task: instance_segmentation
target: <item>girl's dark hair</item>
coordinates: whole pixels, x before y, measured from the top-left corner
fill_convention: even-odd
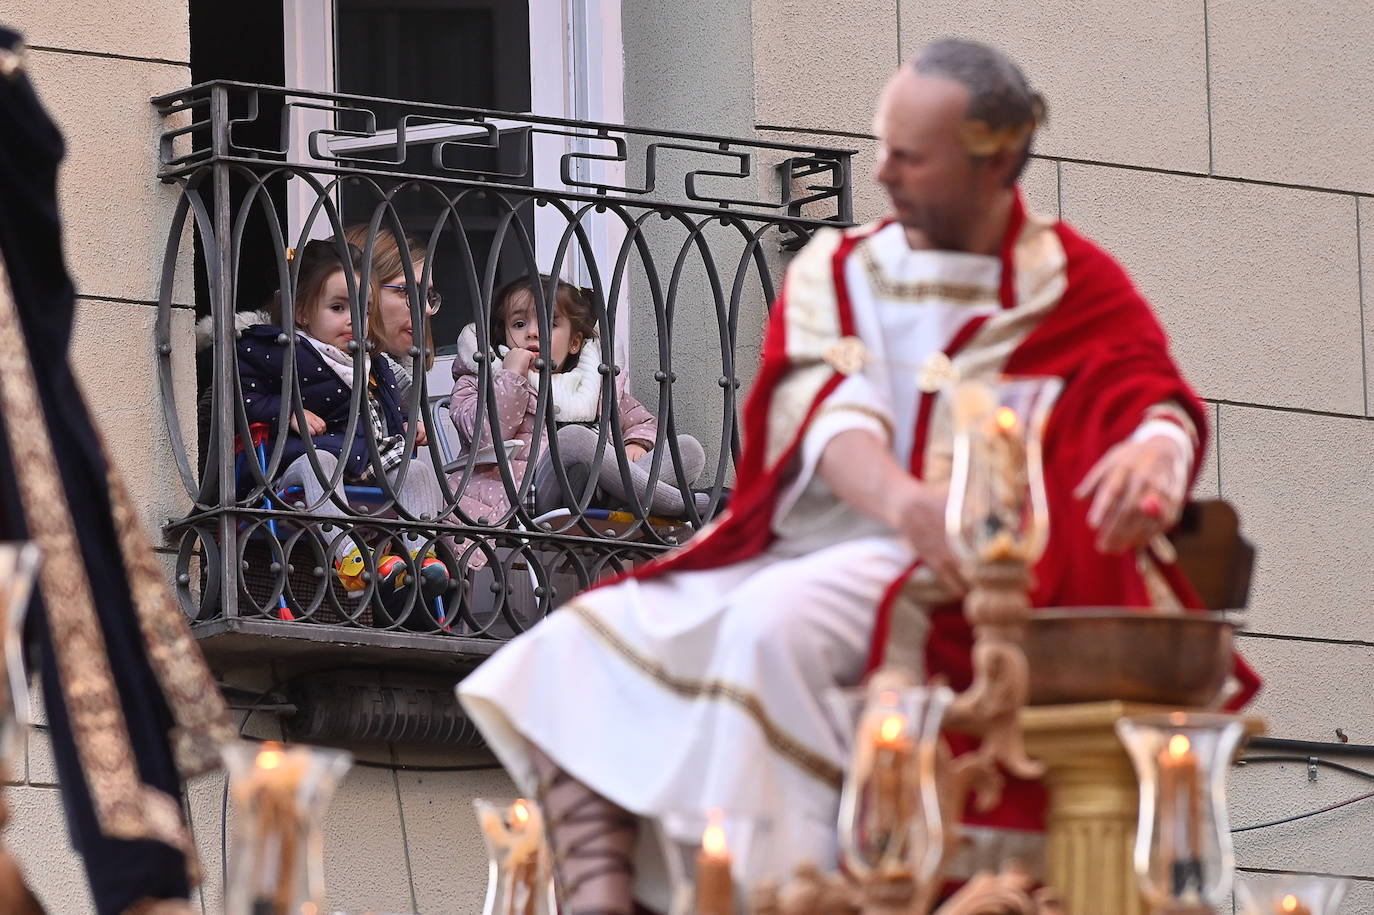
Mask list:
[[[555,307],[570,323],[570,332],[581,335],[584,341],[598,338],[597,323],[591,294],[559,278],[556,286]],[[534,277],[522,277],[505,284],[493,294],[489,328],[492,346],[505,343],[505,323],[509,307],[519,293],[525,292],[537,301],[534,284],[541,286],[546,297],[554,280],[549,276],[541,274]],[[563,365],[554,371],[566,371],[576,366],[581,351],[569,354]]]
[[[310,320],[319,307],[324,286],[330,276],[345,266],[340,254],[339,244],[333,239],[314,239],[295,251],[293,260],[296,272],[294,320],[297,325]],[[274,325],[284,328],[284,306],[281,290],[277,290],[269,306],[269,314]],[[362,253],[355,245],[347,244],[346,248],[349,264],[356,275],[361,271]],[[366,290],[360,290],[361,294],[366,295]]]

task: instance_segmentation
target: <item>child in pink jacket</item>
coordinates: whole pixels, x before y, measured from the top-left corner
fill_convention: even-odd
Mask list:
[[[449,479],[462,493],[458,508],[470,521],[498,525],[506,523],[512,505],[492,445],[490,413],[497,415],[502,445],[508,452],[512,479],[518,487],[527,472],[535,428],[539,372],[535,360],[554,366],[550,381],[551,409],[558,427],[559,454],[572,492],[564,493],[552,465],[547,435],[541,435],[539,464],[535,469],[533,511],[535,515],[570,504],[580,497],[590,476],[618,508],[629,503],[611,438],[606,441],[600,465],[594,468],[601,404],[601,358],[593,307],[586,294],[562,280],[557,281],[549,339],[541,342],[535,303],[534,278],[519,278],[494,294],[490,322],[493,401],[488,399],[478,416],[479,394],[485,381],[477,367],[488,355],[480,353],[474,325],[467,326],[459,337],[450,412],[465,450],[479,452],[471,475],[464,460]],[[683,473],[677,473],[667,452],[663,456],[658,482],[651,493],[647,484],[659,427],[652,413],[626,391],[624,373],[615,376],[619,422],[631,478],[641,505],[651,513],[681,517],[686,513],[683,495],[704,469],[704,450],[692,436],[677,436]],[[541,292],[547,296],[553,284],[549,277],[537,278]]]

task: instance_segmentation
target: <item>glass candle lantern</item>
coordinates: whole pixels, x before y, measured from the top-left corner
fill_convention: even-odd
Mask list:
[[[954,458],[946,516],[946,533],[956,554],[967,564],[1012,561],[1033,564],[1044,551],[1048,537],[1049,519],[1042,467],[1042,434],[1051,408],[1063,385],[1055,377],[1015,377],[992,380],[967,380],[953,388]]]
[[[1270,876],[1249,876],[1237,882],[1236,895],[1239,915],[1334,915],[1348,888],[1348,883],[1341,879],[1293,875],[1274,875]]]
[[[944,834],[939,801],[936,766],[941,722],[954,694],[948,687],[889,687],[879,682],[864,690],[836,690],[829,695],[831,706],[845,715],[854,736],[851,763],[843,785],[838,827],[841,854],[847,870],[862,881],[873,877],[892,880],[909,879],[919,886],[935,877],[944,853]]]
[[[1145,899],[1157,908],[1193,908],[1218,905],[1232,888],[1234,861],[1226,804],[1226,775],[1246,730],[1240,717],[1178,712],[1165,715],[1124,718],[1117,723],[1117,731],[1135,767],[1139,783],[1140,803],[1133,862]]]
[[[260,744],[240,740],[223,748],[236,818],[225,897],[225,915],[315,915],[322,912],[326,897],[323,874],[323,819],[329,800],[353,760],[348,752],[302,746],[286,746],[271,741]]]
[[[489,859],[488,884],[482,915],[555,915],[557,909],[552,871],[552,858],[546,838],[542,810],[534,801],[522,798],[507,802],[478,798],[473,801]]]

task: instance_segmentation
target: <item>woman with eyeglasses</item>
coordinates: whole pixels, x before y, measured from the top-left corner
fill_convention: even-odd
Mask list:
[[[367,337],[376,351],[386,357],[396,378],[399,401],[409,408],[408,414],[424,417],[423,405],[410,403],[414,361],[412,348],[416,346],[412,300],[407,282],[403,255],[396,237],[390,229],[379,226],[372,244]],[[422,364],[427,371],[435,359],[431,325],[427,318],[438,311],[442,299],[425,274],[424,245],[407,235],[406,246],[411,256],[414,283],[424,285],[423,306],[424,310]],[[361,250],[367,251],[369,228],[368,224],[356,224],[345,231],[346,240]],[[427,440],[422,421],[417,428],[417,444],[424,445]]]

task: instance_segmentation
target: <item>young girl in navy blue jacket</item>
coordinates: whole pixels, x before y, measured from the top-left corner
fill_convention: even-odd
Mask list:
[[[416,517],[438,519],[446,501],[431,462],[412,457],[405,446],[406,418],[397,395],[395,377],[383,358],[372,356],[364,364],[369,370],[365,377],[357,377],[350,346],[355,340],[348,279],[337,243],[332,240],[312,240],[295,255],[297,277],[294,314],[295,366],[306,428],[300,430],[294,404],[286,403],[287,435],[282,460],[286,467],[276,486],[302,488],[307,509],[320,514],[344,515],[326,486],[342,460],[344,482],[379,486],[367,436],[375,438],[381,465],[399,504]],[[265,423],[275,438],[282,420],[283,400],[291,390],[284,384],[287,346],[282,328],[284,307],[280,292],[270,308],[273,324],[248,327],[237,342],[237,359],[244,406],[249,423]],[[379,594],[388,610],[406,595],[407,562],[396,556],[378,556]],[[334,547],[338,576],[348,590],[360,590],[364,563],[355,542],[342,537]],[[449,572],[439,559],[429,555],[419,559],[422,596],[427,605],[448,588]],[[347,424],[354,387],[363,383],[368,391],[353,428]],[[356,246],[346,245],[355,287],[362,257]],[[425,542],[419,535],[402,535],[413,557]],[[317,475],[306,452],[305,436],[312,442],[321,473]],[[412,611],[404,620],[422,624],[421,615]],[[362,346],[366,331],[359,327],[355,343]]]

